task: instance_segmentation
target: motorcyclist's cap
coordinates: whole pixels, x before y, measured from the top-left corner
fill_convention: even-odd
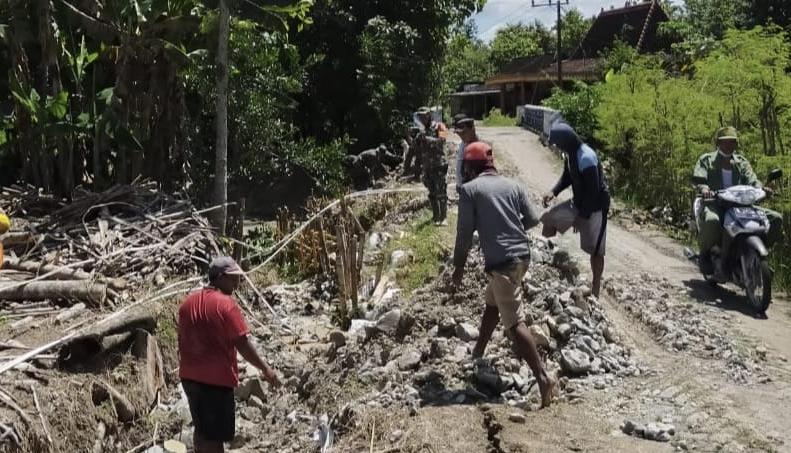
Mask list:
[[[429,108],[425,106],[421,106],[417,111],[416,114],[421,115],[429,115],[431,112]]]
[[[717,141],[724,140],[738,140],[738,134],[736,128],[732,126],[728,126],[720,128],[717,132],[716,137]]]

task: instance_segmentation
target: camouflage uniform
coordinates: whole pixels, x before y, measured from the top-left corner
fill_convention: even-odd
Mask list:
[[[429,200],[433,215],[434,222],[443,222],[447,216],[447,185],[446,178],[448,166],[448,162],[445,152],[445,138],[441,136],[444,126],[440,123],[433,123],[430,128],[419,135],[415,142],[422,161],[422,180],[429,192]]]
[[[386,176],[388,172],[388,168],[392,169],[398,166],[401,162],[401,157],[394,154],[389,151],[386,146],[381,145],[377,148],[366,150],[357,155],[349,155],[344,158],[344,164],[356,190],[362,190],[374,185],[376,179]]]
[[[411,174],[416,179],[420,178],[422,171],[421,163],[422,157],[419,153],[419,149],[415,142],[416,138],[420,135],[421,129],[415,126],[409,129],[408,139],[406,139],[407,145],[407,149],[404,158],[404,175]]]

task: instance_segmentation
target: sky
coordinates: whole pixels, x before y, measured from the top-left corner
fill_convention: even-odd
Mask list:
[[[480,38],[487,42],[493,38],[497,30],[511,23],[532,23],[537,19],[549,27],[554,26],[556,19],[556,6],[531,7],[531,0],[487,0],[484,8],[477,14],[472,17],[477,24]],[[597,15],[603,8],[608,9],[612,7],[623,7],[627,0],[570,0],[569,5],[563,5],[563,9],[576,8],[580,10],[585,17],[591,17]],[[547,0],[537,0],[536,3],[547,3]]]

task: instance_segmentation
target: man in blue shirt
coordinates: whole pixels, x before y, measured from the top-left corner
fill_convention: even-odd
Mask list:
[[[571,185],[573,198],[550,209],[540,218],[543,223],[543,236],[551,237],[558,233],[563,233],[572,227],[580,233],[580,244],[582,249],[589,254],[593,277],[592,282],[592,291],[595,296],[599,297],[604,266],[604,259],[606,244],[606,229],[610,198],[601,165],[595,152],[581,140],[572,127],[565,123],[559,122],[551,127],[549,143],[563,151],[565,163],[563,174],[552,190],[543,197],[544,204],[547,208],[556,196]]]

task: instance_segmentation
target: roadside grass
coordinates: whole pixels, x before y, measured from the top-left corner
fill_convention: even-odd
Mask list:
[[[488,114],[484,115],[482,122],[483,126],[490,127],[495,127],[516,126],[516,118],[505,115],[497,108],[493,108]]]
[[[400,287],[410,292],[424,285],[437,276],[439,268],[450,256],[452,251],[457,214],[448,212],[448,226],[438,227],[432,223],[430,210],[423,209],[416,218],[409,222],[403,238],[396,238],[387,245],[385,256],[387,260],[395,250],[403,250],[411,254],[412,258],[410,264],[396,271],[396,280]]]

